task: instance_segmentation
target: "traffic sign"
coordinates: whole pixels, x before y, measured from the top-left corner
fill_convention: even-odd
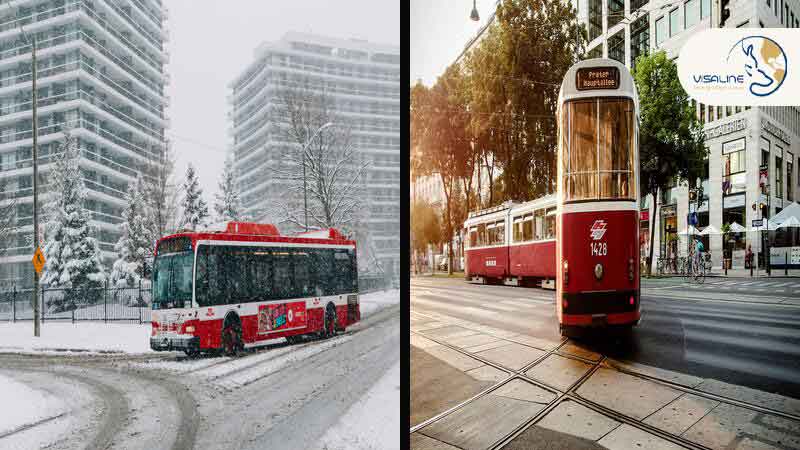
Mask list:
[[[45,259],[40,247],[37,247],[33,257],[32,262],[37,273],[40,275],[45,263]]]
[[[753,219],[752,222],[752,227],[761,227],[763,223],[763,219]]]

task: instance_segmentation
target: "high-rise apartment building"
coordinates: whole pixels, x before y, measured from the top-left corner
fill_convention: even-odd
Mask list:
[[[50,156],[64,139],[64,130],[76,138],[80,151],[80,166],[88,193],[85,208],[91,211],[92,223],[102,251],[102,258],[109,267],[115,256],[114,245],[118,239],[126,189],[144,167],[161,159],[166,143],[164,131],[169,124],[164,112],[168,99],[163,90],[169,79],[163,68],[168,57],[164,44],[168,37],[165,27],[166,10],[160,0],[32,0],[0,1],[0,181],[4,202],[16,201],[17,229],[10,237],[5,254],[0,257],[0,280],[32,283],[32,182],[31,43],[34,35],[37,43],[38,149],[41,193],[46,192]],[[40,209],[47,199],[39,195]]]
[[[710,249],[714,266],[721,267],[724,259],[730,261],[733,268],[744,268],[747,246],[751,247],[763,267],[766,234],[751,230],[753,220],[771,217],[799,198],[800,182],[800,108],[796,106],[776,107],[750,107],[707,105],[691,100],[697,116],[703,125],[708,156],[705,173],[701,179],[703,197],[699,208],[688,202],[688,184],[677,181],[654,202],[650,196],[641,198],[642,255],[648,253],[648,231],[654,231],[654,258],[680,256],[687,252],[685,233],[689,219],[696,215],[700,231],[710,225],[719,230],[723,224],[739,224],[750,231],[731,234],[725,243],[721,234],[702,236],[706,249]],[[800,28],[800,0],[734,0],[727,3],[729,15],[723,24],[720,13],[721,1],[715,0],[571,0],[578,10],[579,19],[585,23],[588,34],[587,57],[610,57],[632,68],[639,55],[661,50],[678,63],[681,48],[694,33],[711,28]],[[783,264],[791,246],[773,238],[768,251],[773,264]]]
[[[345,117],[352,128],[353,141],[362,160],[369,162],[363,182],[362,209],[365,214],[375,256],[385,270],[399,277],[400,220],[400,47],[375,44],[361,40],[329,38],[303,33],[289,32],[278,41],[264,43],[256,49],[254,61],[228,86],[233,92],[229,95],[232,144],[238,183],[245,211],[261,220],[279,223],[283,218],[263,215],[286,194],[286,186],[281,181],[269,176],[268,165],[276,163],[281,153],[279,149],[289,144],[272,131],[270,115],[271,106],[280,99],[280,89],[307,87],[330,96],[336,114]]]

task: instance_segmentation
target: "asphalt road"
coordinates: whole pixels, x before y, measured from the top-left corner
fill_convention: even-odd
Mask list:
[[[188,359],[178,354],[73,356],[0,354],[0,373],[50,393],[67,406],[64,412],[14,432],[0,435],[0,448],[105,449],[110,448],[139,449],[281,449],[314,448],[326,431],[337,423],[344,413],[398,361],[400,342],[400,306],[393,305],[370,316],[341,335],[325,341],[313,341],[293,346],[283,344],[235,358]]]
[[[580,340],[583,345],[607,356],[762,390],[800,399],[800,279],[709,279],[700,286],[678,279],[644,280],[642,292],[643,320],[628,339],[608,336],[602,333],[589,334]],[[423,313],[430,311],[506,330],[552,340],[558,339],[553,291],[516,287],[473,285],[458,279],[420,277],[411,279],[411,311]]]

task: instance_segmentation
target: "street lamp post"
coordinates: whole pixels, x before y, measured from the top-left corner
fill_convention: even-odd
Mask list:
[[[315,137],[323,130],[333,125],[333,122],[327,122],[318,129],[315,132],[307,141],[303,147],[302,152],[303,181],[304,205],[304,215],[305,231],[308,232],[308,222],[307,199],[306,170],[306,150]]]

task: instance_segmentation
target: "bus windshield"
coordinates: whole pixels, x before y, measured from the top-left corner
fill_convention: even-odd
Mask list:
[[[186,302],[192,302],[192,286],[193,254],[192,250],[174,253],[158,254],[155,261],[153,275],[153,309],[181,308],[187,307]]]
[[[564,104],[561,113],[561,137],[563,173],[563,201],[571,201],[605,199],[635,199],[636,189],[633,169],[635,162],[635,122],[633,100],[626,98],[600,98],[571,101]]]

